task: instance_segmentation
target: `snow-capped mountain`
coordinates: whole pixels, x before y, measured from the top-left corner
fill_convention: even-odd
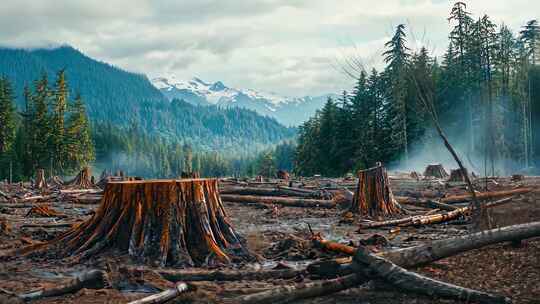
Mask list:
[[[159,77],[152,80],[153,85],[161,91],[169,100],[175,99],[182,99],[190,103],[197,105],[216,105],[222,107],[240,107],[254,110],[260,114],[273,117],[284,125],[293,126],[298,125],[305,121],[315,113],[315,111],[321,108],[329,95],[320,96],[314,97],[308,96],[300,98],[280,96],[279,94],[261,92],[250,89],[239,89],[227,87],[220,81],[212,83],[206,82],[198,78],[194,78],[188,81],[177,80],[174,76],[169,77]]]

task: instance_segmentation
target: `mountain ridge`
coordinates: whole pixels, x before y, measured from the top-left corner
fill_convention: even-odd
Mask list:
[[[156,77],[151,79],[152,84],[164,94],[169,100],[180,99],[195,105],[216,105],[220,107],[239,107],[253,110],[262,115],[272,117],[278,120],[282,124],[290,126],[297,126],[311,117],[318,109],[322,108],[328,97],[335,97],[338,95],[332,94],[317,96],[290,97],[277,94],[259,91],[252,89],[239,89],[227,86],[221,81],[211,82],[207,82],[196,77],[186,81],[181,80],[177,80],[175,76],[169,76],[167,77]]]

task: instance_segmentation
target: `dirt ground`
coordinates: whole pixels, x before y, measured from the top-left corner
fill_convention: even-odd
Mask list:
[[[245,239],[249,247],[261,260],[259,264],[241,265],[245,269],[270,269],[281,263],[294,268],[301,268],[314,261],[338,257],[335,253],[323,252],[318,248],[314,248],[309,240],[311,235],[308,224],[314,232],[320,233],[327,239],[345,243],[357,244],[362,240],[368,240],[375,234],[385,237],[386,241],[372,247],[375,251],[413,246],[431,241],[469,233],[467,223],[460,220],[448,223],[421,227],[404,227],[397,232],[390,228],[358,232],[357,224],[342,222],[344,210],[283,207],[224,203],[236,229]],[[173,286],[170,282],[147,273],[138,277],[125,273],[121,267],[132,264],[127,257],[109,252],[82,264],[71,264],[67,261],[16,258],[0,262],[0,303],[18,303],[7,292],[19,293],[52,286],[67,280],[74,274],[85,269],[98,268],[106,270],[109,274],[114,288],[96,290],[84,289],[74,294],[35,301],[35,303],[125,303],[154,293],[161,289]],[[463,253],[414,270],[427,276],[458,285],[508,296],[515,303],[540,303],[540,238],[527,240],[520,244],[499,244]],[[314,299],[302,301],[298,303],[458,303],[454,301],[430,298],[426,296],[404,293],[387,286],[370,284],[331,295]],[[219,303],[239,295],[266,290],[276,286],[291,284],[308,280],[308,278],[289,279],[272,282],[200,282],[195,284],[198,290],[176,299],[175,303]],[[5,251],[35,242],[50,239],[68,228],[34,228],[21,226],[30,223],[43,223],[45,219],[24,217],[28,209],[2,208],[0,214],[10,225],[8,232],[0,235],[0,251]],[[492,228],[540,220],[540,202],[536,191],[515,199],[512,203],[490,210]],[[72,222],[81,221],[89,217],[96,205],[71,205],[67,206],[53,205],[55,209],[68,216],[57,222]]]

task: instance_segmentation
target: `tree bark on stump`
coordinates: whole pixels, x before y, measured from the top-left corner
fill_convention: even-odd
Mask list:
[[[359,171],[358,176],[359,178],[357,187],[350,210],[353,213],[371,217],[382,217],[401,214],[403,209],[395,199],[389,185],[389,179],[385,168],[379,162],[376,167],[370,169]]]
[[[163,180],[114,182],[108,183],[100,206],[92,218],[47,243],[38,246],[23,248],[21,254],[41,255],[46,254],[57,257],[71,256],[76,261],[91,257],[107,249],[115,249],[122,253],[126,253],[136,261],[151,265],[168,266],[196,266],[212,264],[215,262],[226,263],[253,259],[251,255],[241,242],[229,221],[218,193],[217,179],[190,179],[188,180]]]
[[[45,177],[45,170],[43,169],[38,169],[36,173],[35,189],[41,189],[39,190],[47,189],[48,187]]]
[[[424,176],[429,177],[433,177],[441,179],[445,179],[449,176],[442,164],[431,164],[426,167],[426,168],[424,172]]]
[[[92,183],[92,176],[90,167],[84,167],[74,179],[68,183],[68,186],[72,188],[83,189],[91,189],[96,187],[94,183]]]

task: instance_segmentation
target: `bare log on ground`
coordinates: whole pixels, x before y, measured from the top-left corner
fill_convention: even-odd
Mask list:
[[[420,207],[427,208],[439,209],[447,211],[452,211],[458,209],[458,207],[444,203],[439,202],[432,200],[417,199],[408,197],[395,197],[398,202],[398,203],[403,204],[412,205]]]
[[[357,286],[367,282],[368,280],[355,274],[345,276],[323,281],[317,281],[292,285],[283,286],[270,290],[238,297],[229,303],[237,304],[261,304],[288,303],[303,299],[312,298],[331,294]]]
[[[382,279],[386,282],[404,291],[427,295],[433,297],[438,297],[449,298],[461,301],[470,301],[478,303],[511,303],[510,299],[503,296],[491,294],[454,285],[429,278],[407,270],[383,258],[370,253],[365,247],[361,247],[357,251],[354,257],[353,270],[371,279]]]
[[[63,217],[64,215],[53,209],[48,205],[44,204],[40,204],[42,205],[36,205],[32,206],[28,212],[27,211],[26,217]]]
[[[363,216],[378,217],[383,216],[381,217],[396,215],[403,213],[402,209],[395,199],[389,185],[388,175],[385,168],[379,162],[376,167],[358,172],[358,178],[359,176],[358,184],[350,210],[353,213]]]
[[[252,256],[244,246],[230,223],[219,197],[216,179],[191,179],[189,180],[166,180],[114,182],[107,185],[101,204],[92,218],[47,243],[20,249],[20,254],[47,255],[52,258],[71,256],[76,262],[93,256],[107,249],[116,249],[122,253],[126,253],[138,262],[161,266],[170,265],[179,266],[212,264],[216,262],[225,263],[252,260]]]
[[[270,196],[287,196],[307,198],[318,198],[322,196],[320,192],[311,190],[305,191],[299,191],[286,187],[271,188],[249,187],[240,187],[237,186],[233,187],[220,187],[220,194],[243,195]]]
[[[92,176],[90,167],[87,166],[82,169],[74,179],[67,183],[67,186],[72,188],[83,189],[91,189],[96,188],[96,186],[92,181]]]
[[[79,274],[76,278],[65,284],[55,287],[49,289],[45,289],[33,292],[18,295],[18,298],[27,301],[35,300],[47,297],[51,297],[58,296],[70,293],[74,293],[78,291],[83,288],[94,289],[101,289],[105,286],[106,282],[106,276],[104,272],[99,270],[92,270]]]
[[[42,190],[48,188],[47,182],[45,178],[45,170],[43,169],[38,169],[36,172],[36,178],[34,186],[34,188]]]
[[[128,304],[155,304],[164,303],[177,297],[181,294],[190,290],[188,284],[182,282],[178,282],[174,288],[168,289],[164,291],[157,294],[153,295],[134,301],[129,302]]]
[[[467,207],[457,208],[454,210],[447,212],[421,216],[416,216],[408,217],[400,219],[378,222],[360,223],[360,229],[367,229],[384,227],[397,225],[402,226],[424,225],[440,223],[456,219],[462,216],[471,214],[472,209],[472,205]],[[506,198],[497,201],[488,203],[484,205],[484,208],[491,208],[510,202],[514,198]]]
[[[528,238],[540,236],[540,221],[526,224],[517,225],[476,233],[450,239],[434,241],[428,244],[392,251],[385,252],[379,255],[394,263],[405,268],[423,265],[463,252],[502,242]],[[328,295],[367,283],[368,278],[353,272],[351,265],[341,265],[337,268],[332,270],[326,267],[322,273],[314,273],[331,277],[333,273],[351,273],[334,279],[280,287],[272,290],[245,296],[238,298],[238,303],[289,303],[301,299],[313,298]]]
[[[157,269],[156,272],[166,279],[173,282],[182,281],[190,282],[193,281],[240,281],[244,280],[255,281],[273,280],[280,279],[291,279],[297,277],[306,273],[305,269],[301,270],[291,269],[281,269],[259,270],[248,271],[246,270],[216,270],[194,269],[179,270],[175,269]]]
[[[525,194],[530,192],[534,189],[528,188],[519,188],[517,189],[500,191],[496,191],[480,193],[476,193],[476,199],[481,200],[493,199],[521,194]],[[463,195],[459,195],[442,198],[440,200],[441,203],[445,203],[447,204],[452,203],[467,202],[473,199],[472,195],[468,194]]]
[[[290,207],[327,208],[332,208],[336,207],[336,203],[332,200],[326,200],[306,199],[300,198],[278,197],[248,196],[250,195],[229,195],[225,194],[220,196],[222,200],[228,202],[244,203],[249,204],[258,204],[256,203],[281,205]]]
[[[426,177],[433,177],[441,179],[446,179],[448,176],[448,174],[444,167],[440,164],[431,164],[426,167],[426,168],[423,175]]]

